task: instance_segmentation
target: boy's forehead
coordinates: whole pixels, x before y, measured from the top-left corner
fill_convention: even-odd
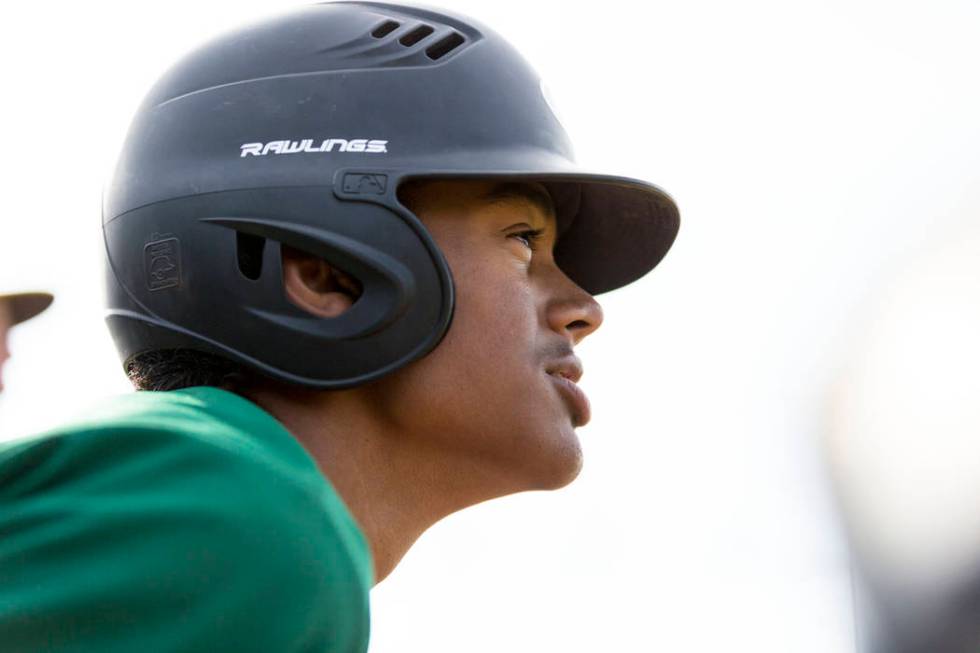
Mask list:
[[[517,180],[420,180],[410,183],[404,192],[404,201],[417,211],[425,212],[443,207],[447,208],[463,204],[471,206],[484,206],[503,205],[511,203],[526,203],[540,211],[547,220],[554,220],[556,212],[552,197],[543,185],[537,182]]]
[[[512,181],[502,181],[494,184],[489,191],[483,194],[479,199],[492,204],[511,201],[525,201],[539,209],[547,217],[554,218],[555,212],[551,196],[540,184],[532,182]]]

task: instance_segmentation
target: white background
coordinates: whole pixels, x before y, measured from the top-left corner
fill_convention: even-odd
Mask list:
[[[835,529],[815,445],[824,423],[824,394],[853,314],[911,252],[975,220],[980,203],[980,100],[976,88],[980,5],[974,2],[691,0],[572,2],[461,0],[442,5],[474,16],[512,40],[545,79],[584,166],[647,179],[670,191],[681,207],[682,227],[675,247],[653,275],[603,298],[606,324],[580,348],[595,419],[581,432],[587,463],[578,481],[560,492],[517,495],[484,504],[447,518],[424,535],[393,574],[373,591],[372,653],[400,651],[729,651],[822,653],[853,650],[847,558]],[[16,437],[60,422],[101,397],[128,390],[101,318],[100,195],[133,112],[152,82],[182,53],[220,31],[292,7],[293,1],[8,3],[0,17],[3,213],[0,234],[0,289],[48,288],[58,296],[52,310],[12,333],[13,358],[3,372],[9,389],[0,396],[0,438]]]

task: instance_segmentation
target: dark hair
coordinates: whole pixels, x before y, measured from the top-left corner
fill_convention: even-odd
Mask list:
[[[126,374],[137,390],[166,391],[196,386],[210,386],[222,388],[233,392],[253,384],[258,380],[259,375],[245,366],[218,355],[189,349],[170,349],[139,353],[126,363]]]

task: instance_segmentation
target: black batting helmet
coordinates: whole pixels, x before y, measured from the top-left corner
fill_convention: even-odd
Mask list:
[[[594,295],[637,280],[659,262],[673,242],[680,221],[675,203],[657,187],[639,180],[591,173],[576,166],[568,138],[544,97],[538,75],[503,38],[476,22],[447,12],[379,2],[332,2],[307,6],[218,37],[185,56],[159,80],[139,107],[103,198],[103,225],[107,252],[108,324],[124,363],[140,352],[183,347],[217,353],[281,380],[317,388],[345,388],[380,377],[433,350],[448,329],[453,311],[453,281],[444,257],[418,218],[398,201],[397,189],[405,180],[425,178],[541,181],[553,196],[562,230],[555,249],[556,264],[574,281]],[[332,320],[307,314],[288,301],[282,285],[280,243],[326,258],[362,281],[363,293],[348,311]]]

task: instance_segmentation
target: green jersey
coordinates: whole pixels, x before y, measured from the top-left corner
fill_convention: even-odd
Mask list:
[[[53,651],[100,652],[253,651],[267,653],[364,653],[369,637],[369,590],[373,583],[373,566],[367,542],[350,512],[310,455],[280,423],[252,402],[217,388],[197,387],[171,392],[137,392],[115,399],[78,422],[32,438],[0,445],[0,649],[6,653]]]

